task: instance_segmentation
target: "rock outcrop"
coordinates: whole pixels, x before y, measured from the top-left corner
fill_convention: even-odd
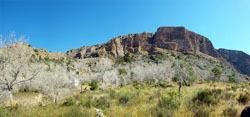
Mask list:
[[[79,58],[98,57],[109,56],[113,57],[130,55],[147,54],[154,54],[161,53],[169,51],[174,51],[191,54],[197,54],[201,53],[206,54],[213,57],[223,59],[219,52],[215,49],[209,39],[203,36],[188,30],[183,27],[160,27],[155,34],[153,33],[144,33],[130,34],[125,36],[121,36],[114,38],[107,43],[91,46],[85,46],[79,49],[74,49],[67,52],[66,54],[72,57]]]
[[[241,51],[232,50],[220,49],[217,51],[220,52],[221,55],[229,62],[239,71],[244,74],[250,76],[250,56],[247,54]]]

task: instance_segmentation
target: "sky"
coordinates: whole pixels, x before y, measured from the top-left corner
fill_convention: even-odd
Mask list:
[[[14,31],[18,35],[26,35],[29,39],[29,43],[36,48],[44,48],[54,52],[65,52],[71,49],[108,42],[111,39],[120,35],[126,35],[131,33],[150,32],[156,32],[157,28],[163,26],[184,26],[189,30],[197,33],[209,38],[212,42],[216,49],[221,48],[240,50],[250,54],[250,0],[0,0],[0,34],[5,36]]]

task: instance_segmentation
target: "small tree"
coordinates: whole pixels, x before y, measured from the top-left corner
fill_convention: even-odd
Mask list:
[[[32,49],[25,43],[24,36],[19,37],[21,38],[16,38],[15,33],[10,33],[10,35],[4,39],[3,40],[1,36],[0,38],[0,42],[1,46],[0,51],[0,87],[4,90],[8,91],[10,96],[10,104],[12,108],[13,106],[13,102],[12,93],[13,87],[17,85],[18,84],[26,82],[31,80],[34,79],[38,72],[33,69],[32,70],[29,62],[31,58],[31,53]]]
[[[212,71],[214,75],[214,82],[216,82],[216,80],[220,80],[221,74],[222,74],[221,70],[216,67],[215,66],[212,70]]]
[[[178,64],[180,65],[176,65],[176,72],[175,76],[179,86],[179,91],[178,89],[179,93],[179,100],[181,97],[181,89],[183,85],[187,85],[187,81],[189,77],[188,73],[187,72],[187,71],[183,65],[184,64]]]

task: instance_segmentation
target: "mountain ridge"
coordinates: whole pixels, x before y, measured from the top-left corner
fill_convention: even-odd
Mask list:
[[[91,46],[84,46],[80,48],[76,49],[72,49],[66,52],[66,55],[76,58],[81,59],[87,58],[104,57],[108,56],[109,57],[127,56],[136,55],[144,55],[148,54],[152,55],[161,53],[174,52],[180,52],[184,54],[191,55],[196,55],[200,56],[207,55],[215,58],[221,61],[226,64],[231,64],[235,67],[240,71],[245,68],[240,68],[224,57],[219,50],[215,49],[211,41],[206,37],[194,32],[190,31],[184,27],[159,27],[155,33],[146,33],[148,32],[130,34],[126,35],[123,35],[113,38],[109,41],[105,43]],[[250,76],[249,74],[246,75]],[[243,73],[246,74],[246,72]]]
[[[221,57],[220,55],[213,46],[210,40],[207,38],[199,34],[192,32],[188,30],[184,27],[161,27],[159,28],[158,28],[156,33],[138,33],[119,36],[112,39],[106,43],[102,44],[98,44],[93,46],[84,46],[79,49],[73,49],[66,52],[66,54],[70,56],[74,56],[74,52],[78,51],[76,58],[84,58],[92,56],[93,57],[106,56],[104,55],[113,56],[122,56],[132,54],[142,54],[145,52],[151,54],[152,54],[160,48],[161,49],[173,51],[184,52],[182,53],[188,52],[199,53],[199,52],[207,54],[214,57]],[[102,53],[101,51],[106,51],[106,53]]]

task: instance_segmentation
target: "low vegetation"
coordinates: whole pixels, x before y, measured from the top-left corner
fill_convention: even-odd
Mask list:
[[[249,104],[249,93],[250,87],[248,86],[243,88],[239,87],[237,91],[234,91],[231,87],[237,84],[215,82],[217,83],[204,83],[200,84],[196,83],[188,87],[183,87],[181,94],[182,98],[180,100],[178,97],[178,84],[170,82],[162,82],[160,83],[152,81],[146,81],[140,83],[136,82],[120,87],[108,88],[103,91],[97,86],[94,85],[99,83],[96,81],[89,83],[85,83],[85,85],[90,85],[97,88],[93,90],[70,97],[60,101],[57,103],[44,106],[41,105],[33,108],[26,108],[18,107],[14,110],[7,107],[1,107],[0,111],[2,115],[0,116],[20,116],[31,117],[35,115],[38,116],[70,116],[80,116],[91,117],[95,115],[95,108],[100,109],[104,115],[109,116],[155,116],[159,117],[172,116],[195,116],[199,117],[220,116],[227,116],[231,117],[238,116],[244,107]]]

